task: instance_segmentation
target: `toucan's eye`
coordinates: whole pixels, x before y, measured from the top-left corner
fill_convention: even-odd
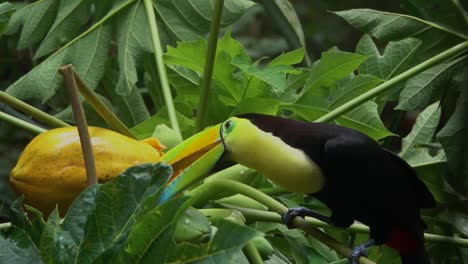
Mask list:
[[[224,125],[223,129],[226,131],[228,131],[232,128],[233,122],[230,120],[229,120],[225,122]]]

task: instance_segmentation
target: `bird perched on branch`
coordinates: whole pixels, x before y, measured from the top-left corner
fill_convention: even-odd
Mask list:
[[[314,196],[330,208],[331,216],[325,216],[307,208],[291,208],[282,218],[285,224],[292,228],[292,220],[298,216],[311,216],[336,226],[346,228],[356,220],[370,226],[370,239],[353,249],[351,260],[356,264],[359,257],[365,254],[367,248],[374,245],[386,244],[400,253],[403,264],[426,264],[430,263],[424,248],[424,232],[425,225],[420,216],[420,209],[435,207],[435,201],[431,193],[409,165],[398,156],[382,147],[366,135],[351,129],[331,124],[302,122],[280,117],[257,114],[246,114],[241,116],[231,118],[219,125],[200,133],[189,139],[187,145],[173,151],[185,154],[176,158],[182,160],[194,154],[203,161],[199,163],[195,173],[185,172],[173,179],[168,185],[162,196],[161,201],[166,200],[194,181],[202,177],[215,166],[222,155],[235,162],[257,170],[277,184],[292,192],[297,192]],[[189,152],[181,150],[187,146],[199,146],[197,151]],[[175,158],[170,155],[166,158]]]

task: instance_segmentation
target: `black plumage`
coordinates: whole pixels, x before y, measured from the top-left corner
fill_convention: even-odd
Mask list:
[[[300,149],[320,167],[325,178],[325,185],[319,192],[311,194],[328,206],[332,213],[330,217],[333,224],[340,227],[347,227],[356,220],[370,226],[370,236],[378,244],[387,244],[400,252],[403,263],[423,264],[430,263],[424,251],[423,231],[425,226],[420,216],[420,209],[435,207],[435,202],[433,196],[411,167],[400,157],[382,147],[375,141],[364,134],[351,129],[332,124],[303,122],[279,117],[256,114],[246,114],[238,117],[249,119],[252,123],[265,132],[270,132],[292,147]]]

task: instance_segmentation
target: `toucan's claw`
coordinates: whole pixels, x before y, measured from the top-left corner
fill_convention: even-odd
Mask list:
[[[351,264],[359,264],[359,259],[362,255],[363,256],[367,257],[367,248],[368,248],[375,245],[375,241],[373,239],[369,239],[369,240],[360,245],[357,246],[353,248],[351,253],[350,260]]]
[[[287,212],[282,216],[282,222],[290,229],[294,228],[292,221],[293,221],[296,216],[305,217],[305,216],[309,216],[317,219],[329,224],[333,224],[330,218],[310,209],[302,207],[298,207],[296,208],[289,208]]]

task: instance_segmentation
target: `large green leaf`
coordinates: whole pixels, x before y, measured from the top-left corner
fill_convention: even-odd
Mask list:
[[[309,105],[320,91],[320,87],[329,87],[339,80],[351,74],[362,62],[366,60],[366,56],[358,54],[351,53],[333,50],[323,53],[319,62],[315,63],[311,70],[307,81],[296,103]]]
[[[401,5],[404,9],[413,14],[426,20],[428,20],[444,26],[444,27],[451,28],[455,29],[460,32],[468,33],[468,22],[463,15],[464,9],[463,11],[463,6],[457,6],[455,1],[422,0],[403,0]]]
[[[425,21],[416,17],[401,14],[385,12],[369,9],[354,9],[350,10],[335,12],[335,14],[339,15],[354,27],[380,39],[385,41],[400,40],[409,37],[415,36],[431,29],[435,29],[467,39],[468,37],[462,33],[440,26],[431,22]]]
[[[50,53],[59,48],[72,39],[77,35],[88,20],[90,16],[91,0],[69,0],[67,1],[61,1],[55,20],[36,52],[34,57],[39,58]],[[56,5],[58,3],[52,3]]]
[[[98,256],[110,248],[117,245],[126,238],[138,218],[154,206],[156,199],[154,193],[163,186],[172,171],[169,166],[158,163],[142,165],[128,169],[113,181],[108,184],[102,185],[96,193],[95,201],[96,205],[95,209],[90,213],[87,220],[82,242],[78,246],[76,261],[80,263],[90,263]]]
[[[446,62],[435,66],[413,77],[407,81],[403,90],[400,95],[399,103],[396,109],[409,110],[424,107],[434,98],[436,93],[441,93],[440,91],[450,86],[452,79],[465,63],[468,56],[464,56],[457,59]]]
[[[367,102],[356,108],[347,114],[335,119],[335,123],[344,126],[363,132],[373,139],[378,140],[393,134],[386,129],[379,117],[377,110],[377,104],[373,102]],[[312,122],[331,111],[330,109],[301,105],[289,105],[281,107],[293,112],[298,115],[302,119]]]
[[[27,74],[11,85],[6,91],[9,94],[23,100],[32,100],[45,102],[52,97],[63,84],[63,80],[58,72],[58,68],[67,64],[73,64],[79,75],[82,76],[83,80],[90,88],[94,89],[105,72],[105,65],[108,58],[107,51],[109,47],[111,36],[111,29],[109,25],[103,25],[73,44],[68,48],[60,51],[54,54],[33,69]]]
[[[18,231],[15,240],[9,240],[5,238],[0,234],[0,263],[5,264],[13,263],[24,264],[32,264],[43,263],[40,259],[39,251],[34,244],[23,231]]]
[[[231,38],[230,34],[228,32],[218,43],[216,54],[215,63],[213,73],[213,80],[217,83],[220,88],[220,95],[227,104],[234,106],[240,101],[244,87],[245,80],[240,79],[241,77],[234,74],[236,67],[231,64],[232,58],[240,54],[247,57],[240,44]],[[207,45],[205,40],[197,40],[199,41],[187,42],[179,42],[176,48],[169,47],[164,57],[166,63],[186,67],[199,73],[203,73],[205,61]]]
[[[361,38],[356,47],[356,53],[366,55],[368,59],[361,64],[358,69],[360,74],[368,74],[376,76],[384,80],[387,80],[402,72],[404,70],[410,65],[415,52],[421,44],[420,40],[413,38],[409,38],[399,41],[393,42],[389,42],[385,48],[383,54],[380,54],[379,50],[374,42],[369,35],[366,34]]]
[[[18,49],[24,49],[40,42],[46,35],[53,23],[58,9],[60,5],[57,0],[42,0],[26,6],[20,9],[13,15],[8,27],[8,33],[12,34],[18,30],[21,25],[22,29],[18,45]]]
[[[466,75],[465,73],[464,80],[465,78],[464,86],[461,87],[461,94],[458,100],[455,111],[448,121],[444,128],[437,134],[437,137],[442,144],[447,155],[449,168],[452,174],[446,180],[459,192],[465,195],[468,191],[468,139],[468,93]]]

